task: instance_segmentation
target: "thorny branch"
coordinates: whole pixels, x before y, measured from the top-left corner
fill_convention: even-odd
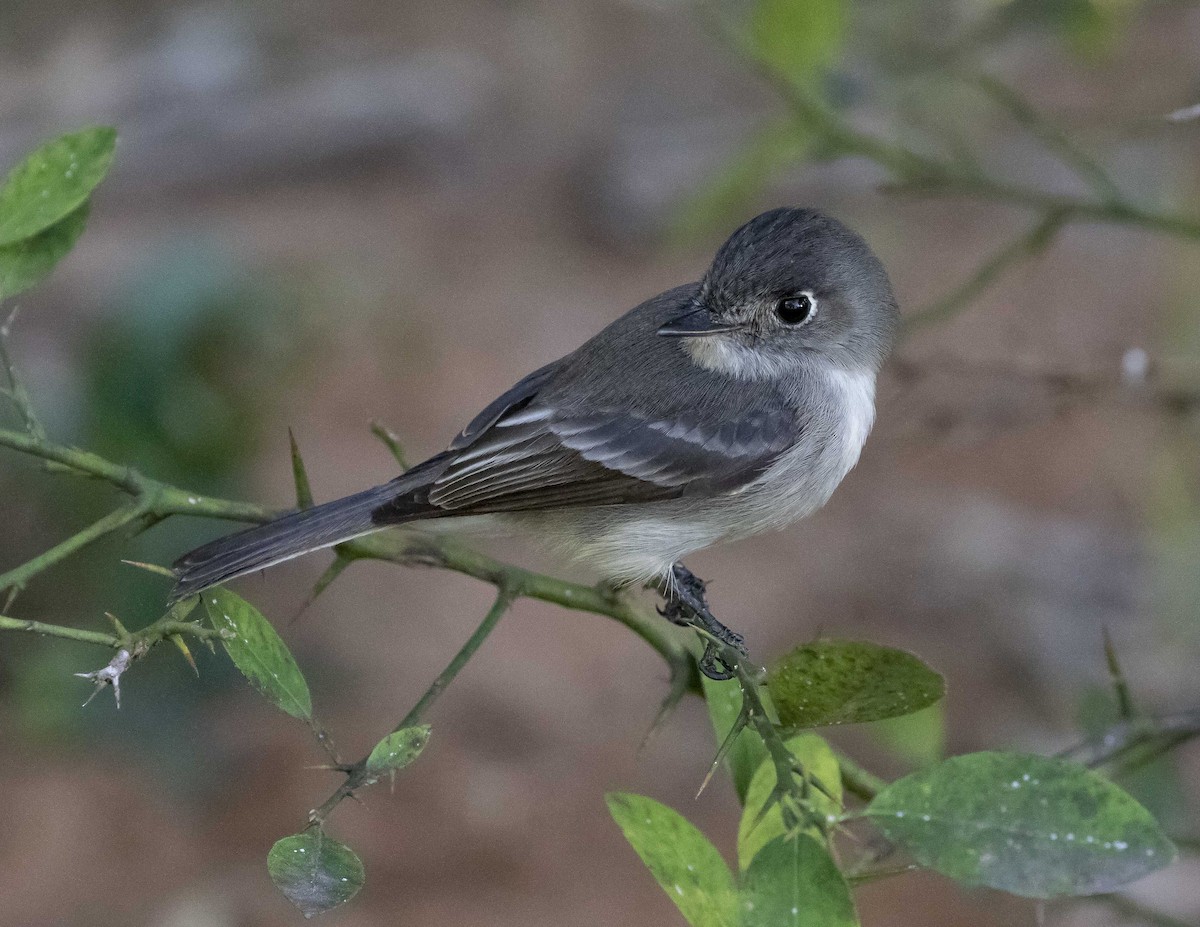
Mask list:
[[[984,262],[950,293],[906,317],[905,334],[960,313],[1012,267],[1045,251],[1067,225],[1084,222],[1117,223],[1200,241],[1200,219],[1156,211],[1129,201],[1100,165],[1014,91],[992,78],[977,78],[978,86],[1085,183],[1085,196],[1067,195],[989,177],[972,158],[942,159],[860,129],[811,90],[778,73],[735,29],[721,25],[741,54],[776,89],[796,123],[825,158],[863,157],[888,174],[887,191],[928,196],[959,196],[1025,208],[1036,216],[1032,225]],[[480,625],[395,730],[415,724],[479,648],[514,601],[524,596],[611,618],[636,632],[666,660],[672,677],[667,706],[698,684],[694,657],[687,643],[657,616],[609,590],[572,583],[494,560],[450,537],[394,530],[339,545],[334,562],[313,591],[312,599],[356,560],[370,559],[453,570],[495,585],[498,597]],[[18,412],[24,430],[0,429],[0,446],[44,461],[48,471],[100,479],[127,494],[128,500],[105,516],[27,562],[0,574],[0,595],[7,593],[6,611],[30,581],[101,538],[182,515],[261,523],[279,514],[271,508],[198,494],[142,475],[134,469],[49,439],[6,350],[12,316],[0,328],[0,360],[9,381],[0,390]],[[0,616],[0,629],[26,632],[108,647],[118,652],[107,666],[83,675],[118,695],[120,678],[130,665],[163,640],[174,639],[187,654],[182,635],[208,640],[222,633],[183,619],[176,607],[150,626],[131,634],[114,619],[115,634]],[[763,742],[777,774],[774,796],[793,825],[809,806],[810,787],[825,788],[804,774],[759,695],[760,675],[741,654],[718,642],[743,691],[743,712],[738,724],[752,726]],[[1156,720],[1131,718],[1109,729],[1101,739],[1077,746],[1063,755],[1092,766],[1146,759],[1200,734],[1200,716],[1193,712]],[[337,767],[347,778],[309,818],[316,825],[368,780],[365,758]],[[848,758],[838,757],[845,790],[867,801],[886,783]],[[293,440],[293,460],[299,505],[311,504],[311,493]],[[371,427],[403,469],[407,466],[399,441],[381,425]],[[1200,398],[1194,389],[1181,396],[1156,386],[1155,397],[1192,407]],[[1066,388],[1088,394],[1097,387],[1091,378],[1067,378]],[[316,730],[324,748],[332,751],[322,731]],[[1173,114],[1171,118],[1191,118],[1191,110]]]
[[[0,445],[45,462],[57,472],[103,480],[128,495],[128,502],[31,560],[0,574],[0,595],[7,593],[5,610],[10,609],[17,595],[29,582],[95,541],[133,527],[145,527],[178,515],[262,523],[280,513],[268,507],[209,496],[156,480],[99,455],[52,441],[40,424],[5,347],[9,324],[0,329],[0,364],[5,368],[10,386],[4,393],[19,411],[24,431],[0,427]],[[333,570],[320,579],[315,594],[357,559],[374,559],[405,565],[423,565],[452,570],[490,583],[500,589],[506,606],[516,597],[533,598],[612,618],[635,632],[662,656],[670,668],[673,692],[697,687],[696,671],[688,644],[656,615],[610,590],[573,583],[497,561],[449,537],[427,535],[416,532],[390,532],[339,545]],[[129,665],[163,640],[186,634],[205,640],[220,633],[181,619],[177,607],[146,628],[131,634],[117,623],[117,633],[112,634],[0,615],[0,630],[22,631],[104,646],[129,652],[117,671],[107,668],[88,675],[99,683],[117,682]],[[397,440],[380,425],[373,429],[399,462],[404,460]],[[293,463],[300,501],[304,503],[306,482],[298,452],[293,448]]]
[[[426,690],[414,706],[390,732],[394,733],[420,723],[426,711],[455,678],[490,634],[501,617],[506,613],[512,602],[520,593],[519,589],[501,585],[494,603],[482,621],[446,667]],[[337,768],[346,775],[346,779],[322,805],[310,812],[309,818],[310,824],[319,826],[342,800],[353,796],[358,788],[371,783],[368,767],[369,753],[354,763]]]

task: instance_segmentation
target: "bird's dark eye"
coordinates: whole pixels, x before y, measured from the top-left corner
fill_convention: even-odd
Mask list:
[[[775,312],[780,321],[789,326],[797,326],[810,321],[815,314],[817,304],[812,294],[806,291],[797,296],[790,297],[780,300],[775,307]]]

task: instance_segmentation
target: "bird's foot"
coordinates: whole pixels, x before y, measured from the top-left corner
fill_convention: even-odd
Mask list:
[[[699,669],[709,678],[717,681],[731,679],[735,673],[734,668],[719,652],[718,642],[732,648],[744,657],[747,653],[743,637],[725,626],[711,613],[705,598],[705,583],[680,564],[675,564],[672,568],[671,582],[664,592],[665,606],[659,610],[662,615],[675,624],[699,628],[709,635],[704,653],[699,662]]]

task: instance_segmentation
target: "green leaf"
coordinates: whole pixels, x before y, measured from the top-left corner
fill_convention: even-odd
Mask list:
[[[365,879],[364,867],[360,859],[351,849],[326,835],[318,827],[277,841],[270,850],[267,859],[268,869],[271,879],[284,895],[308,918],[329,910],[351,899],[361,888]]]
[[[796,728],[867,722],[909,714],[927,707],[942,698],[945,688],[944,679],[910,653],[865,642],[820,640],[797,648],[777,662],[768,675],[768,686],[783,726]]]
[[[384,773],[395,771],[408,765],[418,757],[426,745],[432,728],[426,724],[399,730],[382,739],[372,750],[366,763],[367,772],[376,779]]]
[[[109,127],[96,127],[67,135],[46,144],[34,152],[12,171],[0,191],[0,246],[10,245],[44,231],[81,207],[95,187],[104,179],[111,165],[116,143],[116,130]]]
[[[924,767],[941,761],[945,754],[945,719],[944,702],[940,702],[908,715],[883,720],[870,724],[869,732],[895,755],[913,767]]]
[[[858,927],[859,923],[849,889],[830,854],[822,844],[806,834],[791,838],[777,837],[767,844],[755,857],[749,869],[745,872],[740,897],[742,927]]]
[[[743,871],[752,865],[752,861],[765,845],[786,832],[781,808],[776,804],[764,813],[763,809],[778,781],[774,764],[768,759],[759,766],[749,786],[738,830],[738,852],[739,866]],[[785,744],[807,772],[818,779],[833,795],[836,800],[832,800],[814,788],[811,798],[814,810],[823,815],[839,815],[842,809],[842,788],[838,763],[827,743],[815,734],[801,734],[787,740]]]
[[[647,797],[626,793],[614,793],[607,796],[608,809],[629,842],[692,927],[733,927],[737,922],[737,897],[732,875],[720,854],[698,829],[675,811]]]
[[[983,752],[956,757],[895,782],[880,793],[865,810],[891,840],[906,847],[918,863],[969,885],[984,885],[1028,897],[1041,898],[1109,892],[1171,863],[1176,851],[1150,813],[1119,787],[1081,766],[1058,759],[1009,753]]]
[[[750,21],[750,37],[754,48],[761,60],[796,84],[814,83],[838,60],[845,36],[847,21],[847,4],[842,0],[758,0],[753,9]]]
[[[232,661],[253,686],[289,715],[305,720],[312,720],[311,698],[305,679],[285,644],[271,625],[255,607],[226,589],[220,587],[203,592],[203,598],[211,624],[215,629],[234,631],[235,637],[222,638],[222,642]]]
[[[743,696],[739,684],[734,680],[715,681],[700,673],[702,686],[717,744],[723,744],[741,712]],[[750,730],[745,728],[736,736],[725,757],[740,802],[744,805],[748,788],[755,772],[767,754],[760,738]]]
[[[0,246],[0,299],[4,299],[18,294],[32,287],[49,274],[61,259],[69,253],[85,228],[90,206],[85,202],[78,208],[56,223],[39,233],[11,244]]]

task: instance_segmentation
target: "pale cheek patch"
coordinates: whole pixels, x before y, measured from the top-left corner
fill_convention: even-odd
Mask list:
[[[702,368],[745,380],[773,379],[784,376],[791,368],[779,358],[743,344],[736,340],[720,335],[682,339],[684,348],[696,364]]]

